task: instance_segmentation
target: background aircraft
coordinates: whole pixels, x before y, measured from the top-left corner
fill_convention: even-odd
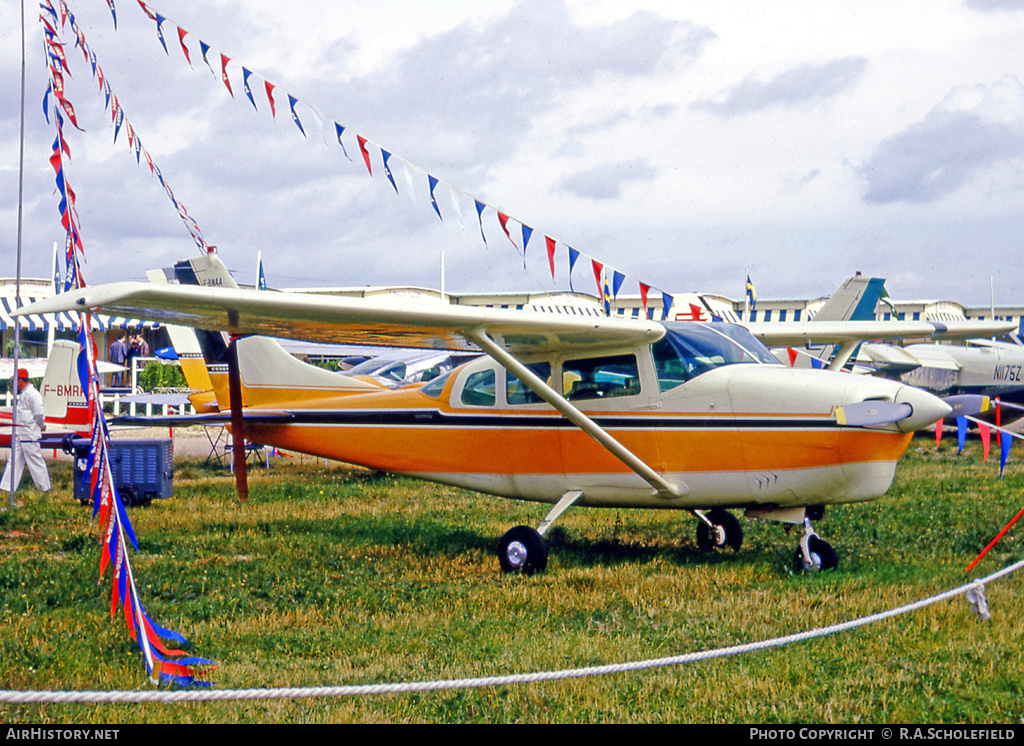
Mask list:
[[[854,372],[867,372],[903,382],[942,396],[961,394],[981,394],[1005,403],[1024,405],[1024,346],[1017,342],[977,339],[968,341],[966,345],[915,344],[902,347],[880,344],[864,344],[857,358]],[[1005,424],[1020,417],[1024,412],[1016,408],[1001,408],[1001,423]],[[985,418],[993,421],[996,416],[994,410],[986,414]]]
[[[785,368],[742,327],[729,324],[674,324],[461,306],[403,306],[356,299],[238,290],[220,259],[211,254],[177,265],[180,286],[126,283],[87,288],[32,306],[33,313],[67,307],[128,311],[138,318],[232,333],[228,345],[203,344],[220,409],[229,410],[237,454],[243,439],[512,498],[555,505],[537,527],[515,526],[498,543],[502,569],[529,572],[547,565],[543,533],[570,506],[623,507],[688,510],[698,518],[698,543],[703,547],[740,547],[743,529],[728,508],[746,509],[748,515],[804,524],[795,562],[809,569],[835,567],[836,554],[811,527],[826,505],[875,499],[886,492],[913,431],[947,414],[951,407],[930,394],[896,382],[868,377]],[[243,336],[258,333],[328,342],[481,350],[487,354],[421,386],[386,389],[300,363],[267,338]],[[200,336],[215,343],[219,333]]]
[[[43,401],[46,424],[41,441],[41,448],[61,448],[63,438],[68,434],[81,437],[89,437],[91,430],[91,420],[88,405],[80,383],[77,365],[79,350],[79,343],[64,340],[57,340],[53,343],[39,390]],[[10,407],[3,407],[0,411],[0,447],[10,447],[12,412]]]

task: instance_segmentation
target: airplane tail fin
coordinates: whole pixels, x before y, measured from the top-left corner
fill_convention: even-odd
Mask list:
[[[42,398],[48,431],[63,430],[78,432],[88,432],[91,427],[88,403],[81,386],[78,369],[79,343],[66,340],[55,340],[50,352],[45,373],[41,383],[40,393]]]
[[[287,352],[274,340],[262,337],[247,337],[239,340],[237,346],[243,405],[247,407],[314,399],[377,390],[376,386],[302,362]],[[217,404],[221,411],[230,411],[227,372],[229,338],[224,333],[194,330],[192,337],[197,342]],[[173,273],[180,284],[234,288],[238,287],[223,262],[213,253],[176,263]],[[190,388],[203,385],[201,375],[196,371],[196,384],[188,377]]]
[[[863,321],[874,320],[877,304],[885,295],[884,278],[868,278],[857,275],[846,280],[843,284],[822,306],[813,319],[820,321],[837,321],[848,320]]]
[[[858,274],[847,279],[823,305],[813,317],[812,321],[874,321],[878,302],[888,297],[884,287],[885,278],[867,278]],[[840,352],[841,345],[826,345],[819,348],[790,352],[789,361],[790,367],[807,368],[818,368],[824,366]]]

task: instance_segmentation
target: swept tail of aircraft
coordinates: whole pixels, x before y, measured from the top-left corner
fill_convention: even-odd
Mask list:
[[[885,278],[867,278],[858,274],[847,279],[825,302],[811,320],[816,322],[855,321],[874,321],[877,304],[882,298],[887,296],[884,286]],[[780,360],[791,367],[814,369],[820,369],[828,366],[830,362],[842,349],[842,345],[824,345],[816,347],[800,349],[791,347],[786,350],[787,360],[780,356]],[[848,351],[847,357],[854,355],[858,346]]]

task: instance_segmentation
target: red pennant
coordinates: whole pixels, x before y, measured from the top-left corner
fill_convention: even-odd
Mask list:
[[[991,433],[990,429],[988,425],[979,423],[979,435],[982,442],[983,448],[984,461],[987,462],[990,453]]]
[[[151,20],[156,21],[157,19],[156,15],[154,14],[142,0],[137,0],[140,6],[143,11]]]
[[[512,238],[508,229],[507,224],[509,217],[508,215],[498,211],[498,216],[499,222],[505,234],[514,247],[518,250],[518,246],[517,246]]]
[[[366,145],[367,145],[367,140],[360,135],[357,135],[357,141],[369,174],[372,176],[372,170],[370,158]]]
[[[227,72],[227,65],[230,60],[221,52],[222,70],[222,80],[227,88],[233,98],[233,92]]]
[[[603,297],[603,292],[601,280],[601,276],[603,271],[603,264],[592,258],[592,263],[597,289],[597,294],[599,298]]]
[[[272,113],[272,117],[276,119],[276,109],[274,99],[272,93],[274,88],[273,84],[269,81],[265,81],[265,89],[267,98],[269,102]]]
[[[546,245],[548,258],[552,279],[554,279],[555,273],[554,257],[556,241],[548,236],[545,236]]]
[[[178,26],[177,31],[180,46],[186,59],[190,65],[192,65],[190,55],[188,50],[184,42],[184,38],[187,33],[185,30]]]
[[[798,355],[797,351],[793,348],[791,346],[788,350],[788,355],[791,367],[795,367],[795,363]]]
[[[996,432],[996,443],[1001,446],[1002,442],[1002,432],[998,429],[1001,425],[1001,410],[999,397],[994,400],[995,406],[995,424],[997,429]]]
[[[941,419],[936,422],[935,428],[936,440],[937,447],[940,443],[942,435],[942,421]]]

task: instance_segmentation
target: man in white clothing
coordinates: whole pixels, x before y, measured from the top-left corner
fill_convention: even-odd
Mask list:
[[[49,491],[51,484],[46,464],[39,443],[45,423],[44,408],[41,395],[30,382],[27,369],[19,369],[17,383],[19,392],[17,406],[18,436],[12,439],[12,456],[8,460],[0,485],[0,490],[11,492],[11,466],[14,462],[14,484],[19,486],[26,464],[37,488],[44,492]]]

